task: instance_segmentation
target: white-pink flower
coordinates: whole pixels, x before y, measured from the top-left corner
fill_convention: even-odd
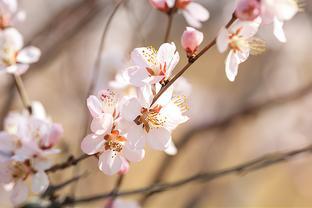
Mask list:
[[[243,62],[248,58],[250,54],[257,54],[261,53],[265,49],[263,41],[252,37],[257,33],[260,23],[260,19],[256,19],[255,21],[249,22],[244,22],[237,20],[229,29],[223,28],[220,31],[216,41],[217,43],[218,50],[222,53],[226,51],[228,47],[230,50],[225,62],[225,70],[227,78],[231,81],[234,81],[236,76],[237,76],[239,64]]]
[[[38,61],[40,57],[41,53],[39,49],[35,47],[30,46],[23,48],[23,38],[21,34],[14,28],[7,28],[0,31],[0,72],[5,72],[17,74],[22,74],[28,70],[29,65]]]
[[[181,38],[181,42],[182,46],[186,52],[188,57],[192,57],[196,52],[199,46],[202,42],[204,37],[202,32],[199,31],[191,27],[186,27],[186,29],[183,33]]]
[[[130,67],[126,69],[126,76],[128,77],[130,84],[131,84],[137,87],[141,87],[145,85],[158,83],[169,78],[173,70],[179,61],[180,58],[178,52],[176,51],[176,47],[174,43],[165,43],[160,46],[158,51],[152,47],[148,47],[136,48],[132,51],[131,55],[131,59],[134,65],[134,66]]]
[[[118,198],[119,199],[115,199],[113,202],[109,202],[108,206],[105,207],[107,208],[140,208],[139,204],[135,201],[125,200]]]
[[[238,0],[237,3],[235,11],[235,14],[238,19],[244,21],[252,21],[258,17],[260,17],[259,16],[261,12],[261,4],[259,0]]]
[[[0,28],[3,29],[7,27],[11,26],[18,21],[21,21],[25,19],[25,15],[24,11],[22,11],[18,10],[18,7],[17,0],[1,0],[0,3]]]
[[[278,40],[282,42],[286,42],[287,41],[283,28],[284,21],[287,21],[294,17],[294,16],[300,9],[300,7],[297,0],[261,0],[261,17],[264,24],[268,24],[273,23],[274,30],[273,32],[275,36]]]
[[[93,118],[91,125],[92,133],[86,136],[81,143],[81,147],[82,151],[89,155],[99,155],[99,160],[98,165],[100,170],[109,175],[112,175],[118,172],[125,173],[128,164],[127,160],[133,162],[137,162],[143,159],[145,153],[144,149],[128,142],[126,137],[119,132],[118,121],[120,119],[119,112],[119,107],[120,103],[115,93],[110,90],[104,90],[99,92],[98,96],[91,95],[87,100],[87,104],[90,112]]]
[[[207,21],[209,18],[209,13],[207,9],[200,4],[192,1],[193,0],[150,0],[151,5],[155,8],[163,12],[168,13],[178,10],[179,11],[181,11],[186,20],[189,25],[193,27],[198,28],[202,26],[202,22]]]
[[[176,0],[175,6],[181,11],[186,20],[189,25],[196,28],[200,28],[202,26],[202,22],[207,21],[209,18],[209,13],[207,9],[200,4],[192,1],[193,0]]]
[[[149,0],[152,6],[157,9],[161,11],[166,13],[169,12],[170,9],[174,7],[175,0]]]
[[[121,109],[121,116],[120,125],[122,132],[126,134],[129,141],[133,144],[140,146],[142,146],[146,143],[153,149],[165,151],[172,146],[171,132],[179,125],[187,121],[188,117],[182,114],[187,110],[187,106],[183,97],[172,97],[172,87],[168,90],[159,98],[155,104],[151,105],[154,94],[151,86],[146,86],[138,90],[138,96],[134,97],[126,98]],[[160,88],[160,83],[155,86],[157,93]],[[168,150],[168,152],[175,152]]]

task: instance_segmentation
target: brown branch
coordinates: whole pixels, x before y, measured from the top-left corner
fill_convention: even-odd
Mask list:
[[[104,49],[105,44],[105,40],[111,24],[114,17],[120,7],[126,0],[119,0],[115,5],[111,13],[108,18],[103,30],[100,42],[95,61],[92,72],[92,77],[90,85],[87,92],[87,96],[92,93],[96,85],[101,67],[101,55]]]
[[[187,64],[176,74],[171,78],[167,84],[163,86],[159,92],[154,96],[151,106],[156,102],[159,98],[174,82],[188,70],[190,66],[191,66],[206,52],[213,46],[216,44],[216,38],[214,38],[211,42],[207,44],[207,46],[202,49],[196,56],[192,57],[189,59]],[[233,14],[231,20],[227,23],[225,27],[227,28],[231,26],[237,18],[236,18],[235,14]]]
[[[92,157],[89,155],[83,154],[77,158],[75,158],[72,156],[69,157],[65,162],[58,164],[56,164],[47,170],[46,169],[47,174],[49,172],[54,172],[65,169],[69,167],[77,165],[77,164],[85,159],[90,158],[88,157]]]
[[[305,146],[306,147],[291,151],[285,152],[268,154],[250,161],[238,165],[233,167],[211,172],[201,172],[186,178],[178,180],[174,182],[156,184],[141,188],[115,193],[116,196],[124,196],[140,194],[144,193],[150,195],[163,192],[194,182],[208,182],[218,178],[233,174],[237,174],[240,176],[244,176],[248,173],[289,160],[300,154],[306,153],[310,153],[312,150],[312,145]],[[114,193],[110,192],[108,193],[98,194],[96,195],[83,197],[75,199],[75,198],[66,197],[62,202],[54,202],[54,204],[51,204],[50,207],[63,207],[69,205],[84,203],[87,203],[112,197]]]
[[[13,77],[14,77],[15,85],[20,97],[24,107],[31,115],[32,112],[31,103],[27,93],[21,77],[19,76],[21,75],[18,75],[14,74]]]
[[[168,18],[167,23],[166,31],[165,32],[164,43],[168,42],[170,34],[170,33],[172,26],[173,18],[174,14],[173,12],[169,12],[167,15]]]
[[[253,115],[265,110],[269,109],[273,107],[296,101],[309,95],[312,91],[312,83],[311,83],[291,93],[271,99],[259,104],[250,106],[243,109],[237,112],[232,114],[225,118],[217,121],[212,122],[208,122],[195,127],[186,132],[182,137],[176,144],[177,148],[180,153],[186,147],[194,136],[202,133],[219,129],[225,128],[240,118],[250,115]],[[169,169],[173,163],[179,157],[166,156],[161,162],[157,171],[153,177],[151,184],[159,183],[163,179],[164,179]],[[142,203],[146,203],[145,202],[149,196],[145,195],[141,200]]]

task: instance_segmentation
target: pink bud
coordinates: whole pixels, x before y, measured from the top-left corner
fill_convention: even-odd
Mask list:
[[[261,6],[259,0],[240,0],[237,5],[235,13],[238,19],[245,21],[251,21],[257,18],[260,14],[261,10]]]
[[[151,5],[155,8],[163,12],[167,12],[166,13],[170,10],[170,8],[167,3],[167,0],[150,0]]]
[[[52,125],[48,136],[42,139],[40,144],[41,148],[46,149],[52,148],[53,146],[57,144],[61,137],[63,133],[63,129],[61,125],[56,123],[52,124]]]
[[[186,27],[186,29],[183,33],[182,37],[181,38],[181,42],[182,46],[186,52],[188,57],[190,57],[194,55],[194,54],[197,50],[200,44],[202,43],[203,39],[203,33],[191,27]]]

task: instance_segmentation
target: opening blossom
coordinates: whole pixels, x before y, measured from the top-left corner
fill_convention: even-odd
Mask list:
[[[202,22],[206,22],[209,18],[209,13],[207,9],[198,3],[194,2],[191,0],[150,0],[151,5],[155,8],[163,12],[168,13],[169,13],[176,10],[181,11],[186,20],[189,25],[196,28],[200,28],[202,25],[201,21]]]
[[[52,165],[52,162],[49,158],[49,156],[59,153],[58,149],[53,148],[62,135],[63,131],[60,125],[52,122],[45,114],[43,107],[40,103],[35,103],[33,106],[34,111],[32,115],[30,115],[26,112],[21,114],[19,113],[10,113],[5,122],[4,131],[0,132],[0,183],[4,186],[6,190],[11,192],[11,200],[14,205],[22,204],[27,199],[29,190],[27,184],[27,179],[31,178],[32,184],[32,191],[35,193],[41,193],[45,191],[49,184],[49,180],[45,170],[49,169]]]
[[[172,96],[172,87],[168,90],[159,98],[155,104],[151,105],[154,94],[151,86],[146,86],[146,87],[139,89],[137,97],[131,97],[126,99],[121,109],[121,116],[120,125],[123,132],[127,133],[128,140],[137,145],[142,147],[146,142],[152,149],[165,151],[168,149],[174,148],[172,142],[171,133],[178,125],[187,121],[188,117],[182,114],[188,109],[184,97],[179,96],[175,97]],[[155,87],[157,93],[162,85],[158,84]],[[167,153],[171,152],[169,149]]]
[[[284,21],[287,21],[294,17],[295,14],[300,10],[300,6],[297,0],[242,0],[238,1],[235,13],[240,20],[246,20],[251,21],[257,18],[257,17],[261,17],[263,24],[269,24],[273,23],[273,32],[276,38],[281,42],[286,42],[287,40],[283,28]]]
[[[158,51],[152,47],[143,47],[134,49],[131,54],[131,59],[133,64],[136,64],[126,69],[126,76],[129,80],[129,83],[137,87],[142,87],[149,84],[154,84],[163,81],[167,80],[170,76],[173,70],[179,61],[180,57],[178,52],[176,51],[176,47],[174,43],[165,43],[160,46]]]
[[[30,46],[23,48],[23,38],[21,34],[14,28],[10,27],[0,31],[0,72],[4,72],[16,74],[20,75],[27,71],[29,65],[38,61],[40,57],[41,53],[39,49],[35,47]]]
[[[98,96],[91,95],[87,100],[87,105],[92,116],[93,117],[91,125],[91,129],[92,133],[86,136],[81,143],[81,147],[82,151],[89,155],[96,155],[99,159],[98,166],[101,171],[108,175],[112,175],[118,172],[123,173],[127,172],[128,161],[134,162],[138,162],[144,158],[145,151],[144,151],[143,147],[130,143],[125,135],[120,133],[119,126],[120,115],[119,110],[121,103],[114,92],[110,90],[103,90],[99,92]]]
[[[196,52],[199,46],[202,42],[204,37],[202,32],[199,31],[191,27],[186,27],[186,29],[183,33],[181,38],[181,42],[182,46],[186,52],[188,57],[192,57]]]
[[[238,73],[238,68],[239,64],[247,60],[250,54],[254,54],[255,55],[260,53],[265,50],[265,46],[263,41],[259,39],[252,37],[257,33],[260,23],[260,19],[256,19],[255,21],[249,22],[244,22],[237,20],[229,29],[223,28],[220,31],[216,41],[218,49],[221,53],[225,52],[229,48],[230,50],[225,62],[225,70],[227,78],[231,81],[234,81]]]

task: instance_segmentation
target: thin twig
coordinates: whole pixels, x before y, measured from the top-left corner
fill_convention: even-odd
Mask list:
[[[82,178],[87,176],[87,173],[83,173],[83,174],[76,176],[73,177],[59,184],[54,185],[52,184],[50,185],[46,191],[42,194],[41,193],[41,198],[49,198],[54,196],[55,192],[56,192],[66,187],[71,184],[76,182]]]
[[[93,92],[96,85],[101,67],[101,55],[104,49],[105,45],[105,40],[111,24],[113,19],[113,18],[120,7],[126,0],[119,0],[115,5],[109,17],[108,18],[103,30],[99,46],[96,57],[92,72],[92,77],[90,85],[87,92],[87,96]]]
[[[20,75],[13,74],[14,78],[15,84],[16,87],[22,102],[25,109],[31,114],[32,112],[30,101],[26,91],[25,87],[21,78]]]
[[[186,147],[194,136],[202,133],[222,128],[229,126],[234,122],[245,116],[252,115],[256,114],[264,110],[280,105],[291,102],[296,101],[309,95],[312,91],[312,82],[303,87],[288,94],[271,99],[259,104],[250,106],[243,109],[237,112],[232,114],[225,118],[217,121],[205,123],[191,129],[184,134],[181,139],[177,140],[176,146],[180,153]],[[159,167],[153,177],[151,184],[158,183],[164,178],[174,161],[178,159],[178,157],[166,156],[160,163]],[[142,203],[146,203],[145,202],[149,196],[145,195],[141,200]]]
[[[174,13],[172,12],[171,12],[167,14],[168,19],[167,21],[167,25],[164,39],[164,43],[168,42],[169,38],[172,25]]]
[[[151,107],[159,98],[174,82],[188,70],[191,65],[195,62],[206,52],[213,46],[216,44],[216,38],[214,38],[211,42],[207,44],[207,46],[202,49],[196,56],[192,57],[189,59],[187,64],[175,75],[168,81],[166,85],[163,86],[159,92],[155,95],[151,104]],[[231,20],[227,23],[225,27],[227,28],[231,26],[237,18],[233,13]]]
[[[68,158],[65,162],[58,164],[56,164],[47,170],[45,171],[48,172],[54,172],[65,169],[69,167],[77,165],[77,164],[85,159],[89,158],[90,157],[92,156],[85,154],[83,154],[77,158],[75,158],[72,156]]]
[[[124,196],[140,194],[144,193],[153,194],[159,193],[173,189],[193,182],[197,182],[201,181],[204,182],[208,182],[218,178],[226,176],[232,174],[237,174],[240,176],[244,176],[248,173],[270,166],[289,160],[300,154],[312,152],[312,145],[305,146],[306,147],[291,151],[282,153],[277,152],[277,153],[268,154],[250,161],[228,168],[217,171],[209,172],[201,172],[177,181],[168,183],[164,183],[156,184],[141,188],[115,193],[116,196]],[[66,197],[63,202],[54,202],[58,204],[57,208],[58,207],[63,207],[69,205],[84,203],[90,203],[90,202],[112,197],[114,193],[110,192],[108,193],[98,194],[96,195],[83,197],[75,199],[75,198]]]

